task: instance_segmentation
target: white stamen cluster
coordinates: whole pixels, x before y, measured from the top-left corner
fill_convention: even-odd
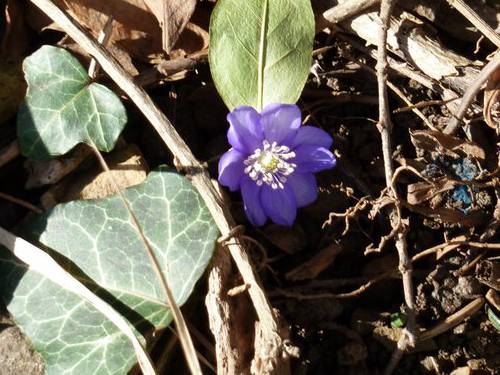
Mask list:
[[[263,140],[263,147],[255,150],[253,154],[248,157],[244,162],[246,166],[244,172],[259,186],[265,183],[271,186],[272,189],[283,188],[288,176],[293,173],[297,165],[286,161],[296,156],[295,152],[291,151],[289,147],[282,145],[278,145],[274,141],[271,145],[267,140]]]

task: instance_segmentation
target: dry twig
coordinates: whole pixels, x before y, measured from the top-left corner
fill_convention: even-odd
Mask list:
[[[99,35],[97,40],[101,45],[106,46],[110,39],[112,32],[112,26],[114,19],[112,15],[108,17],[108,18],[102,30]],[[90,62],[88,70],[88,74],[91,79],[95,79],[97,76],[99,70],[99,66],[93,57]]]
[[[454,327],[460,323],[467,318],[471,316],[479,310],[483,305],[485,301],[485,297],[479,297],[455,313],[446,318],[445,320],[433,328],[428,330],[424,332],[419,336],[418,341],[422,342],[432,338],[445,332]]]
[[[454,134],[459,128],[468,108],[480,90],[483,85],[494,71],[500,68],[500,51],[493,58],[481,71],[475,79],[473,84],[468,88],[463,97],[459,108],[455,114],[451,118],[448,124],[444,130],[444,134]]]
[[[20,149],[17,140],[16,140],[12,142],[12,143],[0,150],[0,167],[8,163],[19,156],[20,154]]]
[[[386,177],[386,185],[389,193],[392,189],[393,168],[392,157],[392,150],[391,139],[392,125],[388,103],[387,84],[387,51],[386,47],[387,33],[389,26],[391,13],[396,0],[382,0],[380,12],[380,25],[378,37],[377,73],[377,77],[379,97],[379,120],[378,127],[381,134],[385,173]],[[399,270],[402,276],[406,308],[406,313],[408,317],[408,323],[399,340],[395,351],[385,371],[387,375],[391,374],[405,351],[414,346],[416,341],[415,334],[416,329],[411,262],[408,256],[407,249],[405,229],[401,219],[398,202],[396,202],[396,208],[391,210],[390,215],[391,224],[395,232],[395,240],[399,258]],[[392,195],[395,196],[394,190]]]
[[[471,8],[462,0],[447,0],[447,2],[463,15],[467,19],[486,37],[495,45],[500,48],[500,35],[495,32],[490,25],[489,25]]]
[[[39,208],[32,204],[24,200],[17,198],[5,193],[0,192],[0,199],[3,199],[11,202],[26,208],[36,213],[42,213],[43,211]]]

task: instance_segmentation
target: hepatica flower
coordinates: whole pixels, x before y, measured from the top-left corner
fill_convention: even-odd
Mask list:
[[[219,162],[219,182],[233,191],[241,190],[246,215],[255,226],[262,226],[268,218],[277,224],[291,226],[295,220],[298,208],[308,205],[316,200],[318,191],[314,173],[334,167],[337,161],[329,149],[333,139],[323,130],[310,126],[301,126],[301,113],[297,105],[283,104],[271,104],[259,114],[253,107],[243,106],[235,108],[227,117],[230,124],[228,139],[232,148],[223,155]]]

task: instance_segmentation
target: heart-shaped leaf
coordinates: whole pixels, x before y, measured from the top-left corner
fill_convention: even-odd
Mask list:
[[[210,42],[209,57],[211,72],[216,86],[222,98],[230,110],[239,105],[250,105],[260,111],[264,105],[275,103],[295,103],[298,99],[306,81],[311,64],[314,33],[314,18],[310,0],[219,0],[212,14],[210,29]]]
[[[24,60],[23,67],[28,86],[27,96],[18,113],[18,139],[23,154],[34,159],[45,159],[64,154],[80,142],[93,143],[102,151],[112,150],[127,120],[125,108],[118,97],[106,87],[96,83],[92,83],[86,71],[74,56],[64,49],[46,45]]]
[[[100,200],[78,201],[60,205],[30,222],[29,227],[40,242],[54,250],[66,267],[132,322],[140,332],[149,333],[170,323],[171,317],[166,304],[166,299],[143,245],[126,209],[118,196],[114,196]],[[0,254],[0,295],[6,297],[9,310],[18,324],[44,358],[47,374],[126,374],[135,361],[133,348],[128,339],[94,307],[13,259],[9,252],[2,250]],[[151,173],[144,184],[126,190],[125,194],[160,262],[178,304],[184,303],[207,266],[213,252],[218,230],[202,199],[187,179],[164,168]]]

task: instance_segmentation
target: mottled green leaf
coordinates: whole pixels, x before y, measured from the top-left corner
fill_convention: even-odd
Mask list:
[[[125,108],[118,97],[106,87],[91,81],[86,71],[76,58],[64,49],[46,45],[24,60],[23,67],[28,86],[27,96],[18,113],[18,140],[23,154],[34,159],[45,159],[64,154],[80,142],[93,143],[102,151],[112,150],[127,120]]]
[[[170,324],[171,318],[166,305],[166,298],[127,211],[118,196],[100,200],[78,201],[60,205],[37,218],[28,225],[40,242],[54,250],[57,259],[132,322],[143,334]],[[91,305],[16,261],[5,249],[0,254],[0,295],[7,299],[8,308],[17,323],[45,359],[47,373],[59,375],[126,374],[136,360],[130,341],[109,321]],[[204,202],[188,180],[174,172],[163,168],[151,173],[144,184],[126,190],[125,194],[133,209],[165,272],[178,304],[184,303],[192,291],[196,282],[204,271],[212,255],[218,231]]]
[[[310,67],[314,33],[314,18],[310,0],[219,0],[213,12],[210,27],[210,43],[209,58],[211,71],[216,87],[227,106],[231,109],[240,105],[249,105],[259,110],[270,103],[295,103],[298,99],[306,81]]]

